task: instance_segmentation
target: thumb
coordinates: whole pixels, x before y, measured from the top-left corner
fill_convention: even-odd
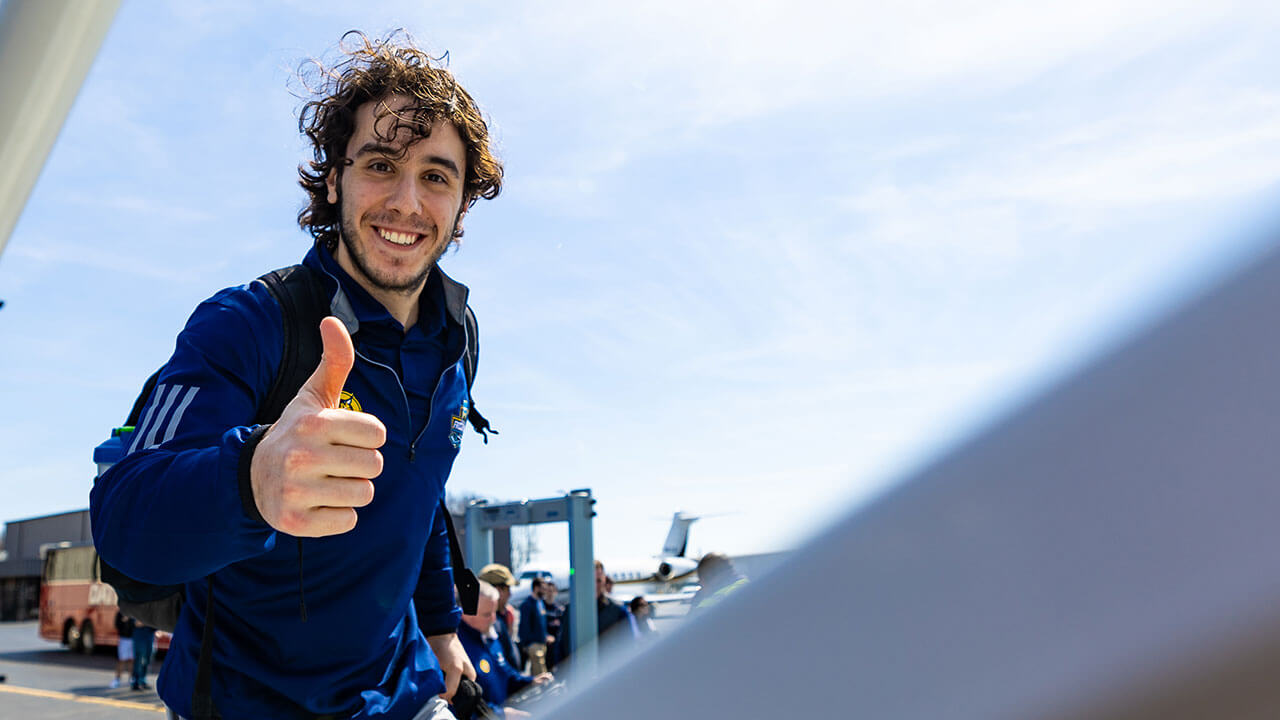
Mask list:
[[[323,348],[322,357],[315,371],[299,390],[299,394],[309,392],[324,407],[334,409],[338,407],[343,387],[353,366],[355,355],[352,340],[345,326],[336,317],[328,316],[319,323]]]

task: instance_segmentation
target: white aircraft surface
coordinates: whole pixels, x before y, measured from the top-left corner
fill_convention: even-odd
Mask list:
[[[688,601],[698,589],[696,574],[697,560],[686,556],[689,528],[699,516],[677,511],[673,516],[671,527],[659,553],[655,556],[623,558],[601,558],[608,576],[614,580],[614,588],[609,597],[625,603],[640,594],[651,604],[674,603]],[[569,588],[569,565],[552,566],[533,564],[524,567],[517,578],[517,584],[512,593],[511,603],[516,606],[530,594],[532,579],[536,577],[553,581],[562,595],[567,595]]]

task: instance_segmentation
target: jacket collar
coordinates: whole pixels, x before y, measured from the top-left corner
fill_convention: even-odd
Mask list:
[[[321,272],[327,279],[327,284],[333,289],[329,312],[342,321],[351,335],[358,333],[362,317],[370,321],[381,315],[389,315],[384,307],[370,296],[355,280],[348,275],[329,251],[317,242],[304,258],[303,263]],[[442,298],[449,317],[458,325],[464,324],[469,289],[444,273],[437,263],[432,269],[424,286],[420,303],[429,303],[431,298]]]

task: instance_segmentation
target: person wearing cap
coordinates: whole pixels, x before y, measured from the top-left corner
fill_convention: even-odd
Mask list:
[[[515,624],[514,612],[508,603],[516,580],[508,567],[498,563],[492,563],[482,568],[478,578],[494,587],[499,595],[494,626],[499,644],[509,663],[514,667],[519,668],[523,666],[522,656],[517,652],[510,630]]]
[[[477,673],[476,682],[482,690],[484,700],[495,715],[501,718],[529,717],[528,713],[505,705],[510,695],[532,684],[537,685],[552,681],[554,677],[551,673],[523,674],[509,664],[499,645],[493,627],[497,614],[498,591],[486,582],[481,580],[476,615],[463,614],[458,630],[458,636]]]

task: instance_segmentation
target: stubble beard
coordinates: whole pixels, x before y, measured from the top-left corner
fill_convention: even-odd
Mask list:
[[[358,238],[358,227],[348,215],[345,208],[340,208],[342,232],[339,242],[345,244],[349,256],[356,271],[378,290],[406,295],[411,295],[423,286],[432,268],[450,245],[449,241],[442,242],[416,274],[403,281],[399,281],[388,273],[378,272],[368,260],[364,247],[360,243],[351,241],[350,238]],[[452,239],[456,225],[456,220],[451,224],[445,237]]]

